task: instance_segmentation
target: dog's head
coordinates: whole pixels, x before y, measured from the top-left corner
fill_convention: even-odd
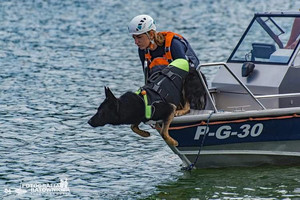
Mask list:
[[[118,111],[119,103],[117,98],[116,98],[108,87],[105,87],[105,93],[106,97],[105,99],[100,105],[97,112],[88,122],[92,127],[94,127],[103,126],[107,124],[111,124],[115,125],[119,124],[119,118]]]

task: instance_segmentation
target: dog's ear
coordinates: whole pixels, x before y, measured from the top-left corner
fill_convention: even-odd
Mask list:
[[[113,94],[109,88],[110,87],[105,87],[105,94],[107,99],[116,100],[117,99]]]

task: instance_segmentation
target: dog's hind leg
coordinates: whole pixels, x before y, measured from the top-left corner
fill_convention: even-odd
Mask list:
[[[186,114],[190,112],[190,103],[187,101],[186,101],[182,109],[178,110],[176,110],[175,115],[176,116],[181,116]]]
[[[146,131],[139,129],[138,125],[140,124],[132,124],[131,127],[132,131],[143,137],[149,137],[150,135],[150,133]]]
[[[161,134],[164,140],[170,145],[174,146],[178,146],[178,142],[172,138],[169,134],[169,130],[168,130],[171,123],[174,117],[176,110],[176,106],[172,104],[173,109],[171,114],[169,115],[167,119],[163,121],[161,132]]]

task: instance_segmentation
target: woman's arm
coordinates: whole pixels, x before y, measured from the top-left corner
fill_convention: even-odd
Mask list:
[[[296,40],[298,37],[300,33],[300,18],[298,17],[299,18],[295,18],[292,28],[291,33],[289,40],[286,45],[286,48],[290,47]]]
[[[180,58],[186,59],[185,53],[187,49],[187,47],[178,39],[174,38],[172,41],[171,46],[171,52],[173,60]]]

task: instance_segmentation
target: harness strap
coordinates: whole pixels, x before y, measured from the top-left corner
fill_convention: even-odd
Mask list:
[[[151,62],[151,57],[149,49],[145,50],[147,51],[145,55],[145,59],[146,59]]]
[[[139,90],[134,93],[138,95],[142,94],[141,95],[143,96],[143,100],[145,105],[145,117],[146,119],[150,119],[152,115],[152,106],[150,105],[148,105],[148,97],[146,91],[144,90],[139,89]]]
[[[154,59],[153,60],[150,64],[149,67],[151,70],[154,66],[161,65],[167,65],[165,66],[169,65],[169,61],[167,59],[160,57]]]
[[[163,57],[170,61],[174,61],[173,60],[171,53],[171,49],[170,49],[173,38],[176,37],[180,39],[181,40],[183,40],[183,37],[179,34],[172,32],[169,31],[165,32],[161,32],[165,37],[165,55],[164,53]]]
[[[150,105],[148,105],[148,98],[145,90],[144,90],[141,92],[145,91],[145,94],[142,94],[144,99],[145,105],[145,115],[146,119],[150,119],[152,114],[152,106]]]
[[[168,65],[169,63],[173,61],[173,60],[171,52],[171,44],[174,37],[175,37],[181,40],[186,46],[186,42],[184,40],[183,36],[182,36],[179,34],[173,32],[167,31],[163,32],[159,32],[162,33],[164,35],[165,39],[165,55],[164,53],[163,58],[166,60],[162,63],[158,63],[164,65]],[[151,64],[155,59],[152,62],[151,59],[152,57],[150,53],[149,49],[147,49],[145,55],[145,60],[149,61],[148,62],[149,66],[150,70],[155,64],[152,65]],[[167,61],[167,64],[164,63],[166,63]],[[162,59],[161,57],[160,59]]]

